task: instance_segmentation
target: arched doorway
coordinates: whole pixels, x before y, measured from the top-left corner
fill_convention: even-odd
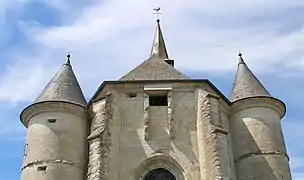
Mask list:
[[[176,180],[175,176],[169,171],[166,169],[162,168],[158,168],[156,169],[155,169],[147,173],[147,174],[144,178],[143,180]]]

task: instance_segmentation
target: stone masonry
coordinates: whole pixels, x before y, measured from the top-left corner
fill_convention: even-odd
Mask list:
[[[229,153],[227,147],[228,147],[227,130],[223,129],[221,117],[221,113],[219,109],[219,97],[212,95],[202,91],[203,90],[198,90],[198,103],[197,130],[199,145],[199,152],[201,164],[200,163],[201,171],[201,179],[211,180],[214,179],[231,179],[231,174]]]

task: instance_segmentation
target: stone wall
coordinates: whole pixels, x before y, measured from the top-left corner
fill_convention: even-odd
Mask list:
[[[118,169],[118,177],[110,176],[113,180],[119,178],[128,180],[143,176],[146,172],[135,171],[145,162],[154,157],[168,158],[167,164],[162,164],[162,168],[172,169],[172,171],[178,171],[183,173],[182,175],[186,180],[199,179],[199,169],[197,149],[196,125],[196,101],[194,91],[184,90],[170,91],[169,102],[168,106],[152,107],[148,107],[147,94],[141,90],[133,90],[137,93],[135,97],[129,97],[127,93],[117,92],[116,96],[115,111],[115,115],[113,121],[115,125],[120,131],[115,134],[119,134],[119,146],[116,146],[115,153],[119,153],[112,161],[119,164]],[[178,165],[173,166],[173,162],[169,159],[173,159]]]
[[[236,173],[234,159],[233,150],[232,133],[230,125],[230,106],[227,105],[227,104],[223,104],[219,107],[221,107],[221,113],[222,125],[225,130],[227,130],[228,134],[227,135],[227,148],[229,155],[230,167],[231,171],[231,180],[236,180]]]
[[[209,123],[208,128],[201,131],[207,132],[202,139],[197,133],[198,98],[195,87],[169,84],[164,84],[163,86],[167,88],[168,106],[149,106],[149,91],[145,91],[143,87],[139,85],[118,87],[113,88],[114,90],[112,108],[113,116],[109,122],[110,138],[108,158],[104,161],[101,156],[102,152],[92,149],[103,146],[103,141],[100,137],[90,140],[89,178],[91,176],[90,180],[97,179],[97,177],[114,180],[138,180],[145,176],[146,173],[154,168],[164,168],[170,171],[174,174],[181,180],[197,180],[207,178],[227,178],[235,179],[233,166],[230,137],[227,134],[229,124],[228,111],[229,106],[221,99],[208,96],[208,103],[204,105],[203,109],[204,113],[210,113],[202,120]],[[92,108],[95,113],[95,117],[103,117],[101,111],[106,108],[102,104],[105,100],[101,100],[93,103]],[[206,150],[205,157],[199,153],[198,145],[201,141],[208,142],[210,146],[205,146]],[[199,158],[214,162],[209,168],[209,163],[204,169],[200,169],[200,162]],[[93,118],[90,138],[96,134],[94,128],[96,123]],[[105,166],[106,172],[103,172],[95,166]],[[208,172],[201,177],[200,171]],[[153,88],[158,87],[162,85],[154,85]],[[107,175],[97,175],[101,173]],[[208,89],[203,86],[202,89]],[[225,112],[221,111],[225,108]],[[213,157],[208,159],[209,156]]]

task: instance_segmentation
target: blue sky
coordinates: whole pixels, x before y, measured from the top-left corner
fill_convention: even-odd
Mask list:
[[[121,0],[90,0],[86,1],[76,0],[1,0],[0,5],[0,99],[0,157],[1,163],[0,173],[1,179],[10,180],[20,179],[20,172],[25,134],[25,130],[19,120],[19,115],[22,109],[32,102],[64,61],[67,52],[71,52],[73,68],[88,100],[103,80],[115,80],[136,66],[148,57],[155,27],[155,18],[152,11],[155,6],[161,5],[163,12],[161,16],[161,22],[170,58],[175,59],[177,68],[189,76],[197,78],[209,78],[228,98],[237,64],[237,52],[241,50],[248,65],[260,79],[273,96],[280,98],[287,104],[287,113],[282,122],[294,180],[304,180],[304,146],[300,143],[304,136],[304,123],[302,119],[304,95],[303,73],[304,61],[304,2],[299,0],[270,0],[266,2],[261,0],[247,2],[239,0],[222,1],[218,0],[212,1],[191,0],[185,1],[177,0],[157,1]]]

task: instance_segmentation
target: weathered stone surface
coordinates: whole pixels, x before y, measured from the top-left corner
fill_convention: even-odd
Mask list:
[[[172,139],[174,138],[174,125],[173,110],[173,95],[172,91],[169,91],[167,96],[168,100],[168,132],[171,140]]]
[[[108,94],[105,101],[100,101],[100,106],[96,110],[96,112],[92,112],[95,114],[94,120],[92,126],[92,130],[94,134],[92,134],[88,137],[89,141],[89,160],[87,176],[87,180],[97,180],[106,178],[110,167],[109,164],[110,160],[111,146],[111,133],[109,123],[112,119],[113,113],[112,107],[113,99],[112,94]]]
[[[218,98],[208,94],[209,93],[198,89],[198,101],[197,124],[197,131],[199,142],[198,146],[199,146],[200,163],[201,171],[201,179],[207,180],[218,179],[231,179],[232,177],[230,159],[228,146],[227,131],[222,127],[222,123],[219,106],[219,102]]]
[[[145,140],[148,140],[149,138],[149,94],[148,96],[145,92],[144,95],[144,113],[143,117],[144,115],[143,121],[144,119],[144,132]]]

